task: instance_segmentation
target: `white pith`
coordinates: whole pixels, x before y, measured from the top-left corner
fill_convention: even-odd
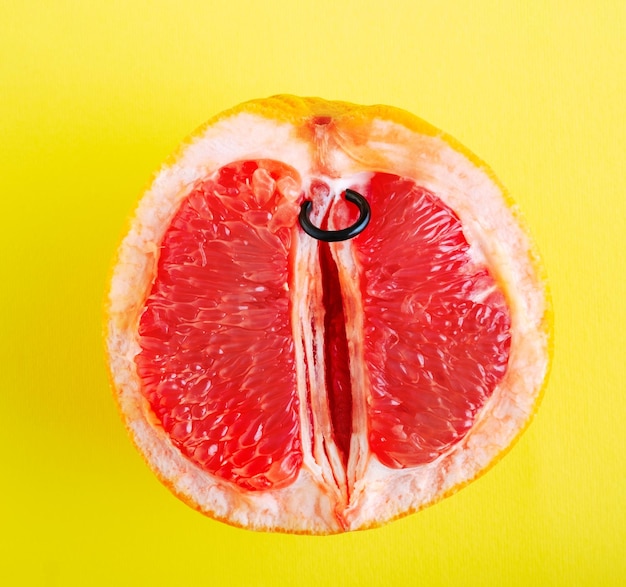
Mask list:
[[[366,418],[364,412],[357,416],[352,444],[353,455],[347,473],[351,493],[347,502],[340,483],[331,482],[344,471],[332,449],[319,452],[324,422],[317,423],[315,443],[303,443],[304,463],[296,483],[283,489],[261,492],[246,492],[201,470],[174,448],[141,394],[134,358],[139,351],[138,320],[155,274],[159,243],[179,204],[195,183],[229,162],[246,159],[276,159],[296,169],[305,183],[314,171],[318,156],[293,125],[242,112],[213,125],[184,150],[176,162],[161,171],[139,205],[130,230],[120,248],[110,290],[110,319],[107,340],[112,376],[121,408],[134,440],[152,467],[181,497],[212,516],[249,528],[325,533],[376,525],[432,502],[454,488],[474,478],[511,443],[532,416],[537,397],[548,368],[548,339],[543,323],[546,309],[544,288],[533,262],[531,243],[505,201],[500,188],[487,173],[451,147],[444,139],[416,133],[390,120],[372,119],[364,142],[353,143],[339,132],[333,141],[324,145],[327,162],[342,180],[328,180],[334,198],[352,177],[369,171],[367,152],[377,151],[377,170],[409,177],[438,196],[459,215],[475,260],[487,264],[506,294],[510,308],[513,336],[507,374],[463,440],[431,464],[397,471],[384,467],[369,453],[365,427],[357,424]],[[304,344],[296,344],[299,390],[306,389],[303,356],[313,351]],[[308,320],[306,305],[314,293],[295,299],[293,317],[297,333],[299,319]],[[336,248],[344,266],[349,270],[351,260],[348,245]],[[301,242],[298,261],[306,264],[312,248]],[[308,438],[307,418],[302,414],[302,436]],[[315,283],[303,284],[303,291],[314,291]],[[323,374],[309,374],[309,379],[323,381]]]

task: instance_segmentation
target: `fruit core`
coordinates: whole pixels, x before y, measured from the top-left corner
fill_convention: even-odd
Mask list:
[[[173,444],[190,460],[206,472],[253,492],[290,486],[308,460],[328,469],[335,484],[349,493],[357,478],[364,445],[369,455],[391,470],[431,463],[463,439],[506,372],[511,340],[509,311],[504,296],[493,276],[471,251],[458,217],[435,195],[411,180],[386,173],[365,173],[335,181],[322,177],[304,180],[291,168],[277,161],[259,160],[231,163],[195,186],[182,202],[161,242],[157,272],[140,319],[137,365],[144,397]],[[356,238],[340,243],[319,242],[303,232],[296,221],[302,200],[312,199],[318,227],[337,230],[354,222],[356,211],[340,197],[345,189],[354,189],[366,197],[373,211],[370,225]]]

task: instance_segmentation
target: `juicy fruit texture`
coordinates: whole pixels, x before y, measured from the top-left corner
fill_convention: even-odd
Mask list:
[[[432,194],[405,180],[395,180],[376,176],[372,182],[371,199],[376,221],[356,246],[365,277],[363,306],[365,347],[364,359],[368,366],[372,383],[369,404],[369,438],[372,451],[387,467],[408,467],[430,462],[463,437],[470,429],[477,413],[505,374],[510,341],[510,322],[504,297],[485,267],[474,265],[458,218]]]
[[[248,489],[276,488],[294,481],[302,462],[294,350],[290,321],[289,292],[299,285],[290,263],[291,233],[297,208],[285,201],[276,183],[289,176],[277,165],[250,161],[225,167],[192,191],[175,216],[162,241],[158,273],[139,325],[141,352],[136,359],[143,392],[173,443],[202,469]],[[356,301],[363,319],[364,356],[349,356],[339,274],[330,245],[320,242],[318,264],[305,269],[319,276],[323,300],[315,312],[324,315],[324,367],[333,439],[345,463],[349,460],[352,402],[359,399],[368,409],[369,448],[383,464],[396,469],[431,462],[468,432],[476,415],[506,371],[510,338],[508,313],[503,296],[484,267],[473,268],[459,219],[432,194],[395,176],[376,174],[361,189],[371,202],[375,217],[368,230],[353,244],[360,268],[363,302]],[[360,360],[369,373],[370,389],[352,389],[349,364]],[[287,226],[275,223],[285,205]],[[314,189],[329,191],[319,179]]]
[[[141,351],[136,360],[147,399],[174,444],[195,463],[207,471],[248,489],[276,488],[294,481],[302,462],[300,447],[294,352],[289,313],[289,257],[291,229],[277,223],[279,205],[288,205],[292,215],[297,211],[283,201],[270,172],[280,181],[282,169],[250,163],[222,168],[215,178],[202,183],[190,194],[174,218],[162,242],[158,274],[140,323]]]
[[[134,439],[158,475],[182,498],[209,515],[251,528],[323,533],[368,527],[425,506],[479,474],[508,446],[531,417],[546,370],[549,344],[544,287],[530,245],[497,186],[473,159],[434,134],[425,123],[392,109],[280,97],[246,104],[213,122],[159,178],[141,203],[133,229],[123,243],[112,285],[108,347],[119,402]],[[319,242],[302,231],[297,218],[303,200],[313,201],[312,221],[325,230],[342,229],[356,219],[356,210],[341,197],[348,188],[366,197],[372,210],[370,225],[354,239],[335,243]]]

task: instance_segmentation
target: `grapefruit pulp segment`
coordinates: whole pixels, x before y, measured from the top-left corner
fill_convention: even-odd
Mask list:
[[[210,473],[249,489],[268,489],[293,482],[302,463],[289,302],[289,269],[290,229],[274,225],[281,206],[288,206],[277,189],[268,189],[287,172],[279,167],[249,162],[222,168],[216,176],[198,185],[181,205],[163,239],[156,279],[142,315],[139,330],[141,351],[136,360],[145,396],[173,443],[193,462]]]
[[[473,264],[459,218],[435,196],[407,180],[384,174],[375,174],[367,190],[372,208],[372,223],[354,243],[363,273],[364,290],[363,305],[365,347],[364,360],[370,374],[369,419],[369,438],[372,451],[386,466],[399,468],[427,463],[435,459],[463,437],[470,429],[478,413],[506,372],[510,342],[510,321],[504,297],[485,267]]]

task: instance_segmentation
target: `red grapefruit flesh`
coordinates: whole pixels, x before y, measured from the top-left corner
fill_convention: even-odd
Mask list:
[[[254,102],[208,126],[203,135],[157,182],[140,207],[135,226],[123,244],[112,287],[109,344],[113,377],[131,434],[155,471],[184,499],[209,515],[249,528],[324,533],[373,526],[426,505],[476,476],[507,448],[531,416],[548,364],[545,288],[527,239],[497,187],[472,159],[415,124],[409,115],[324,102],[278,98],[278,112],[266,112],[267,102]],[[313,201],[312,221],[326,231],[344,228],[356,219],[356,209],[342,198],[347,188],[362,194],[371,206],[371,221],[363,232],[351,240],[328,243],[311,238],[297,223],[301,202]],[[221,157],[217,148],[229,139],[242,142]],[[271,135],[288,127],[284,146]],[[252,127],[250,145],[239,134]]]
[[[302,464],[294,350],[290,321],[289,299],[291,227],[269,227],[282,200],[275,183],[289,171],[270,165],[248,162],[222,168],[214,179],[207,180],[193,190],[175,216],[163,239],[157,276],[139,323],[141,352],[137,357],[138,372],[144,383],[143,393],[174,444],[193,462],[205,470],[248,489],[276,488],[294,481]]]

